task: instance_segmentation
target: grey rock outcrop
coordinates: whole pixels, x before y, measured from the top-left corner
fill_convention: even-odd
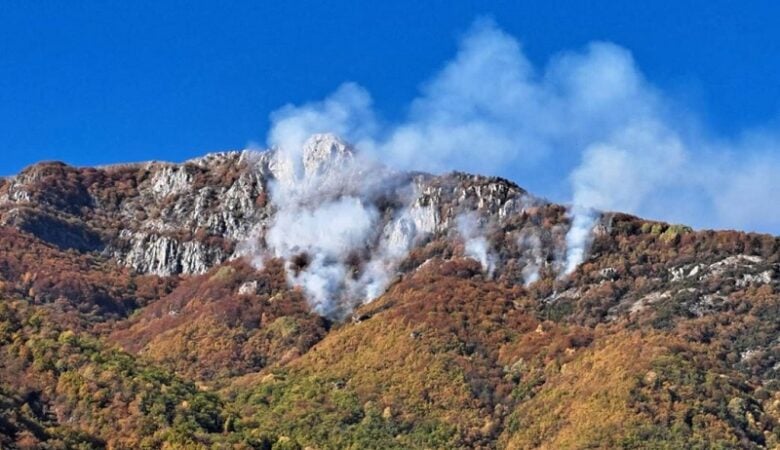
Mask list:
[[[331,134],[313,135],[304,147],[297,163],[274,149],[265,152],[241,151],[214,153],[179,164],[156,162],[89,168],[75,168],[59,163],[45,163],[33,166],[0,182],[0,224],[20,228],[60,247],[101,253],[138,272],[161,275],[201,273],[218,264],[242,254],[241,243],[249,239],[262,239],[263,224],[272,219],[275,209],[272,193],[274,183],[299,183],[313,177],[327,178],[330,173],[336,174],[327,181],[338,189],[349,189],[348,183],[363,183],[354,151],[344,142]],[[454,232],[457,216],[465,211],[476,211],[482,223],[499,228],[509,226],[518,215],[546,207],[549,203],[533,197],[509,181],[498,178],[453,173],[439,176],[423,174],[401,174],[383,177],[382,183],[397,182],[394,186],[378,185],[374,190],[412,188],[414,197],[402,216],[382,224],[390,244],[408,246],[410,240],[420,236],[446,235]],[[358,168],[352,177],[342,177],[338,169],[348,165]],[[372,194],[377,202],[394,201],[380,192]],[[547,230],[547,240],[559,238]]]

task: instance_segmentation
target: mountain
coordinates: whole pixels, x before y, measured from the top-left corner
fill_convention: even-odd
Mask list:
[[[82,169],[55,162],[39,163],[0,183],[0,448],[167,448],[272,449],[307,448],[776,448],[780,443],[780,308],[780,240],[773,236],[731,231],[699,231],[615,212],[587,213],[585,230],[574,227],[577,211],[536,197],[506,179],[467,174],[400,173],[364,157],[334,135],[315,135],[296,154],[279,150],[216,153],[180,164],[155,162]]]

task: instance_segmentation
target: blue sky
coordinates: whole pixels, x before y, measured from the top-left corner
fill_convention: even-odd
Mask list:
[[[355,82],[371,97],[371,113],[386,123],[409,123],[413,117],[435,110],[425,91],[458,56],[480,17],[492,17],[492,28],[520,46],[520,60],[534,67],[535,74],[546,74],[564,54],[592,58],[599,52],[588,50],[593,42],[608,42],[635,76],[643,85],[629,108],[646,101],[662,104],[648,117],[673,131],[665,142],[681,140],[683,160],[725,160],[720,166],[706,166],[702,178],[723,177],[733,158],[751,160],[738,174],[745,180],[754,179],[761,170],[773,174],[780,89],[776,74],[780,73],[780,9],[771,2],[751,2],[749,7],[726,1],[628,2],[468,2],[464,1],[320,2],[35,2],[10,0],[0,4],[0,174],[10,174],[35,161],[56,159],[80,165],[156,159],[178,161],[210,151],[243,148],[251,142],[265,144],[271,122],[268,115],[285,104],[303,105],[328,97],[345,82]],[[585,141],[555,136],[542,144],[583,147],[562,156],[543,155],[530,162],[527,158],[498,158],[500,165],[475,167],[512,178],[520,184],[557,200],[583,199],[590,206],[620,209],[705,226],[780,231],[780,217],[775,213],[755,218],[760,204],[731,215],[705,182],[672,189],[664,177],[648,177],[637,187],[643,198],[604,198],[603,191],[612,186],[587,178],[605,169],[597,164],[625,138],[624,128],[604,130],[610,138]],[[749,185],[746,180],[729,191],[730,201],[774,195],[777,185]],[[744,138],[764,129],[770,137]],[[550,90],[541,81],[533,89]],[[629,161],[635,160],[630,153],[618,155]],[[627,168],[645,174],[645,167]],[[656,136],[646,145],[657,146]],[[451,167],[469,169],[456,162]]]

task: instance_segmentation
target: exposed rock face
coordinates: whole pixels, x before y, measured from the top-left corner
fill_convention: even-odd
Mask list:
[[[451,227],[455,218],[464,211],[477,211],[484,219],[502,223],[507,221],[511,215],[520,213],[534,206],[545,206],[546,202],[531,196],[524,190],[505,179],[457,173],[454,173],[439,177],[419,177],[417,183],[420,194],[415,204],[417,211],[416,215],[424,226],[432,231],[442,231]]]
[[[354,153],[345,142],[332,135],[324,134],[313,135],[304,145],[302,161],[305,176],[309,177],[314,176],[321,175],[331,170],[335,167],[343,166],[354,159]]]
[[[229,258],[236,242],[246,237],[254,224],[268,214],[264,199],[264,176],[261,171],[249,170],[253,156],[250,152],[228,152],[210,155],[180,164],[156,163],[114,166],[97,169],[78,169],[59,164],[47,163],[30,167],[17,176],[9,179],[0,187],[0,223],[18,227],[62,248],[72,248],[83,251],[100,251],[141,272],[165,275],[180,273],[199,273]]]
[[[327,178],[332,172],[331,189],[342,189],[347,183],[362,182],[359,174],[349,180],[343,178],[338,169],[355,162],[355,154],[347,144],[332,135],[315,135],[306,143],[300,156],[300,165],[289,158],[282,158],[276,150],[261,152],[244,151],[216,153],[179,164],[153,162],[97,168],[75,168],[59,163],[42,163],[26,169],[17,176],[6,179],[0,185],[0,224],[15,226],[59,247],[85,251],[100,252],[141,273],[164,275],[201,273],[240,254],[238,247],[272,217],[276,206],[269,201],[271,183],[298,183],[314,177]],[[546,242],[557,241],[550,249],[558,249],[565,226],[560,220],[544,223],[545,210],[554,206],[533,197],[512,183],[502,179],[455,173],[440,176],[399,174],[396,178],[401,187],[411,184],[416,194],[405,214],[393,221],[382,221],[388,246],[401,248],[421,236],[454,234],[455,219],[465,211],[476,211],[486,229],[517,228],[518,217],[523,214],[536,217],[531,235]],[[552,259],[550,251],[541,252],[538,244],[534,249],[516,249],[534,256],[535,265],[543,265],[546,259]],[[393,206],[378,204],[380,212],[390,217]],[[391,201],[386,195],[375,195],[377,203]],[[521,240],[524,230],[513,231]]]
[[[131,234],[124,231],[121,239],[132,244],[129,250],[114,250],[113,256],[126,265],[141,273],[148,273],[164,275],[201,273],[229,258],[228,252],[216,246],[194,240],[184,241],[178,241],[168,236],[147,234],[140,232]]]
[[[331,134],[315,134],[305,142],[300,154],[289,154],[275,149],[257,156],[256,161],[260,167],[271,174],[276,179],[283,183],[291,184],[306,178],[325,175],[334,168],[339,168],[353,161],[355,156],[354,152],[349,145],[339,138]]]

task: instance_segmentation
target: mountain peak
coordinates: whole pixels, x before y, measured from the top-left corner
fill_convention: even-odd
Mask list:
[[[350,161],[354,160],[355,149],[335,134],[324,133],[322,134],[312,134],[299,148],[281,147],[275,147],[268,154],[268,167],[276,179],[285,184],[293,184],[305,178],[312,178],[326,173],[335,167],[341,167]]]
[[[325,134],[313,134],[304,144],[302,158],[305,176],[309,177],[323,174],[335,166],[339,167],[354,159],[355,153],[354,148],[352,147],[339,137],[334,134],[327,133]]]

